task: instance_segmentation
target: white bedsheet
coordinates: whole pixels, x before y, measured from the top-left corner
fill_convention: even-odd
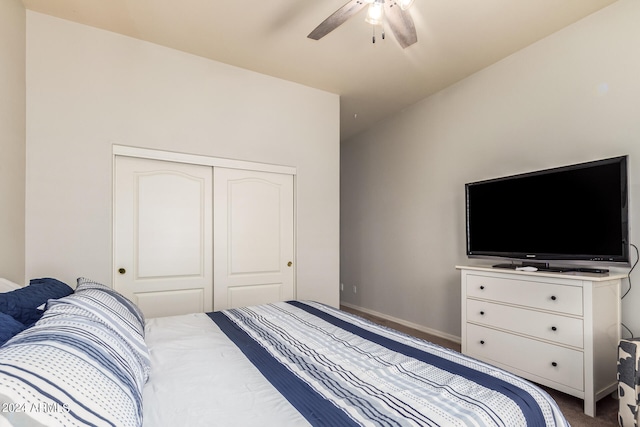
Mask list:
[[[207,426],[271,426],[280,427],[309,425],[293,406],[268,382],[206,314],[195,314],[149,319],[146,326],[146,341],[149,348],[151,360],[151,373],[143,392],[144,427]]]

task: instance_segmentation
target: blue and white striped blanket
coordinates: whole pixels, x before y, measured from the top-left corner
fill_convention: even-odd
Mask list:
[[[569,426],[555,402],[540,388],[516,376],[453,351],[388,329],[324,305],[310,302],[287,302],[209,313],[210,317],[285,398],[314,426],[542,426]]]
[[[246,427],[256,425],[298,427],[304,425],[337,427],[360,426],[533,426],[568,427],[554,401],[540,388],[507,372],[430,343],[391,330],[319,303],[283,302],[206,314],[200,313],[149,320],[143,330],[144,319],[135,306],[105,286],[81,278],[74,295],[50,301],[44,316],[36,325],[13,337],[0,350],[0,425],[29,426],[138,426],[213,425]]]

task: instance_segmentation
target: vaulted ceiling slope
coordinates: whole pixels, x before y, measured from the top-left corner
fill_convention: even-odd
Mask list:
[[[388,30],[384,40],[377,28],[376,44],[372,43],[373,27],[364,21],[366,10],[362,11],[320,40],[312,40],[306,36],[329,15],[344,5],[347,0],[257,0],[235,1],[205,0],[21,0],[27,9],[126,35],[247,69],[338,94],[341,100],[341,141],[346,140],[387,117],[614,2],[607,0],[416,0],[410,10],[417,32],[418,42],[403,50]]]

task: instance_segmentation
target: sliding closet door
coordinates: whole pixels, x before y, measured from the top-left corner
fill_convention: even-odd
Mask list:
[[[146,317],[154,317],[208,311],[213,309],[212,238],[212,167],[120,156],[115,157],[114,259],[114,288],[140,306]]]
[[[214,168],[214,310],[294,299],[294,230],[293,175],[251,171],[238,169]]]

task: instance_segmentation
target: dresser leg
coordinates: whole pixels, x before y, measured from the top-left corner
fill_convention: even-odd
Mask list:
[[[585,398],[584,403],[584,413],[589,416],[591,417],[595,417],[596,413],[596,404],[594,396],[589,396]]]

